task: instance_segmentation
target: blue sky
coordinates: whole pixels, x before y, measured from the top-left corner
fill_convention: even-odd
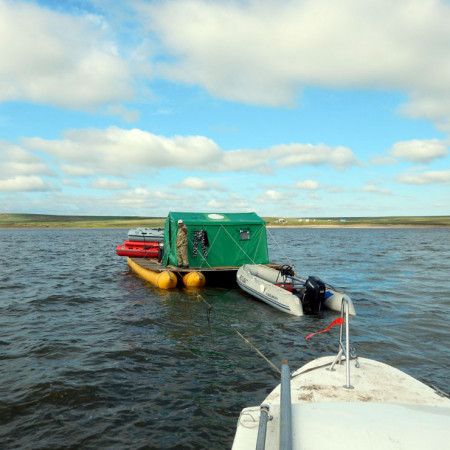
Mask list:
[[[76,0],[0,0],[0,212],[62,214],[166,216],[169,211],[235,212],[254,211],[263,216],[289,217],[450,215],[450,3],[446,0],[234,0],[162,0],[158,1]]]

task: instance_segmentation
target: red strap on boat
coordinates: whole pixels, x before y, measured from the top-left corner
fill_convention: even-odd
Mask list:
[[[327,331],[332,327],[339,324],[343,324],[344,322],[344,317],[343,319],[342,317],[335,320],[326,328],[320,331],[309,334],[305,339],[308,339],[312,337],[313,335],[322,333]]]

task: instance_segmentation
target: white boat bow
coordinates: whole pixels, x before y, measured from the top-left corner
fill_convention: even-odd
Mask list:
[[[347,313],[346,318],[346,344],[342,342],[342,324],[341,331],[340,349],[337,356],[322,357],[308,363],[289,376],[289,365],[282,366],[282,383],[269,394],[260,406],[245,408],[240,414],[232,450],[263,449],[363,449],[395,449],[416,450],[449,448],[450,399],[403,372],[386,364],[365,358],[340,359],[349,347]]]

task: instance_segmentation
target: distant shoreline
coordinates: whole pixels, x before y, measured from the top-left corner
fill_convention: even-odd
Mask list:
[[[265,228],[272,229],[445,229],[450,228],[450,225],[440,224],[435,225],[431,224],[426,225],[420,224],[415,225],[407,224],[359,224],[337,225],[328,224],[314,225],[276,225],[268,224]],[[0,229],[77,229],[129,229],[138,227],[138,225],[133,224],[116,226],[107,224],[99,225],[86,224],[80,225],[56,224],[51,225],[41,224],[24,224],[4,225],[0,224]],[[154,228],[163,228],[165,225],[145,225]]]
[[[271,228],[300,229],[306,228],[311,229],[322,229],[326,228],[335,229],[346,229],[350,228],[355,229],[367,228],[373,229],[380,228],[378,229],[399,228],[409,228],[413,229],[418,228],[450,228],[450,225],[425,225],[417,224],[419,225],[403,224],[385,224],[381,225],[375,224],[362,224],[340,225],[330,225],[325,224],[321,225],[288,225],[284,226],[276,225],[267,225],[266,228]]]
[[[406,216],[389,217],[346,217],[313,218],[309,219],[297,218],[262,217],[266,224],[266,228],[281,229],[343,229],[350,228],[355,229],[424,228],[450,228],[450,216]],[[30,229],[35,228],[76,228],[80,229],[89,228],[129,228],[147,227],[151,228],[164,227],[165,217],[114,216],[86,216],[64,215],[27,214],[9,213],[0,213],[0,228]]]

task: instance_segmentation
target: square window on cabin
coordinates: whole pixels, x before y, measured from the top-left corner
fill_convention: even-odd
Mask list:
[[[250,238],[250,231],[248,230],[240,230],[240,240],[249,240]]]

